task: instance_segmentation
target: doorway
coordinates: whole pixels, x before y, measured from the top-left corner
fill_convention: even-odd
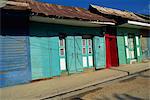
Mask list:
[[[82,54],[82,36],[67,36],[66,39],[66,59],[67,69],[69,73],[75,73],[82,72],[83,70]]]
[[[106,67],[109,68],[113,66],[118,66],[119,65],[118,62],[118,55],[117,44],[117,40],[115,35],[107,34],[105,34],[106,48]]]
[[[129,52],[129,56],[131,60],[135,60],[136,59],[135,52],[135,44],[134,46],[135,43],[134,36],[130,34],[128,36],[128,44]]]
[[[59,41],[59,48],[60,62],[60,68],[61,72],[65,72],[67,70],[66,65],[66,58],[65,45],[65,38],[60,38]]]
[[[90,38],[83,38],[82,41],[82,52],[83,58],[82,56],[83,63],[83,67],[86,68],[92,68],[93,66],[93,56],[92,43],[92,39]]]

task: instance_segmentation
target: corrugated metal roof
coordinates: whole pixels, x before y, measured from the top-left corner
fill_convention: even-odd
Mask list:
[[[99,12],[103,14],[110,15],[118,16],[123,18],[132,20],[141,21],[146,21],[132,12],[123,11],[109,8],[107,8],[95,5],[90,5],[90,8],[95,9]]]
[[[115,23],[116,21],[112,19],[109,19],[105,17],[95,14],[94,14],[87,10],[82,8],[74,7],[70,7],[59,5],[52,4],[39,2],[32,0],[9,0],[9,2],[16,2],[16,4],[12,6],[13,5],[8,5],[4,8],[11,9],[21,9],[22,7],[23,6],[18,6],[18,4],[23,5],[26,3],[27,5],[28,3],[32,13],[35,13],[42,16],[55,17],[68,18],[72,19],[87,20],[97,21],[106,22],[113,22]]]
[[[31,11],[35,13],[42,14],[46,16],[54,16],[67,18],[76,19],[89,20],[93,20],[107,22],[116,22],[112,19],[109,19],[102,16],[100,16],[96,14],[94,14],[87,10],[82,8],[72,7],[63,6],[59,5],[45,3],[37,2],[33,2],[35,1],[31,2],[30,3]]]
[[[8,9],[19,10],[23,10],[30,9],[30,8],[29,4],[25,2],[21,2],[21,0],[19,3],[19,0],[8,0],[7,2],[6,0],[5,7],[4,5],[3,9]]]
[[[35,0],[6,0],[9,1],[20,2],[25,3],[30,2]]]

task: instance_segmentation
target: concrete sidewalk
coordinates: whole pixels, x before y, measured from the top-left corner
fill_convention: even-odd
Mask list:
[[[115,70],[127,72],[129,75],[133,74],[146,70],[150,69],[150,62],[147,62],[147,63],[133,64],[131,66],[131,64],[117,67],[114,67],[110,68]]]
[[[68,92],[73,91],[84,88],[84,87],[88,87],[88,86],[100,83],[107,81],[114,80],[114,79],[123,77],[146,70],[150,69],[150,61],[149,63],[145,63],[129,65],[125,65],[109,69],[105,69],[97,71],[85,73],[77,74],[69,75],[71,76],[60,77],[48,80],[31,83],[22,85],[15,86],[9,87],[4,88],[0,89],[0,96],[1,100],[37,100],[61,94]]]

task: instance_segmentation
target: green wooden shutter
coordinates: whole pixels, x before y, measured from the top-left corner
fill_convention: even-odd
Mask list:
[[[30,47],[31,51],[30,49],[31,61],[31,66],[32,76],[32,80],[44,78],[46,78],[50,77],[50,56],[49,45],[49,41],[47,37],[30,37]]]
[[[92,39],[87,39],[87,55],[88,61],[87,59],[88,63],[88,67],[91,68],[93,67],[93,52],[92,43]],[[90,42],[90,43],[89,44],[89,42]]]
[[[82,37],[80,36],[75,36],[75,65],[78,72],[83,71],[83,67],[82,54]]]
[[[82,54],[83,58],[82,56],[83,62],[83,67],[86,68],[88,67],[88,58],[87,60],[88,54],[88,47],[87,43],[88,45],[87,39],[82,39]]]
[[[139,36],[135,36],[136,46],[136,47],[135,51],[136,49],[135,53],[136,51],[137,61],[140,62],[141,62],[142,58],[142,54],[140,45],[140,41]]]
[[[125,44],[125,50],[126,54],[127,64],[131,63],[130,62],[130,58],[128,45],[128,36],[126,35],[124,36]]]
[[[60,68],[62,72],[66,71],[67,70],[66,67],[66,58],[65,45],[65,39],[60,39],[59,42],[59,48],[60,62]]]
[[[67,66],[69,73],[74,73],[83,71],[83,67],[82,56],[82,37],[80,36],[67,36],[66,41],[66,50],[67,62]]]
[[[104,37],[102,37],[94,36],[93,39],[93,43],[94,57],[94,67],[95,65],[96,69],[105,68],[106,62],[106,58],[105,45],[105,41]]]
[[[67,36],[66,39],[66,52],[67,62],[67,66],[69,73],[75,73],[76,72],[75,61],[75,51],[74,53],[75,50],[74,41],[75,43],[74,38],[73,36]]]
[[[117,36],[117,41],[118,49],[119,63],[120,64],[126,64],[126,52],[125,54],[126,50],[125,45],[125,41],[124,36]]]
[[[50,37],[49,40],[49,46],[50,50],[49,48],[50,58],[50,66],[51,76],[59,76],[60,74],[60,63],[59,48],[59,37]]]

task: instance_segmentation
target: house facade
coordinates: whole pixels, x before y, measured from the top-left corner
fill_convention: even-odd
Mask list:
[[[0,75],[2,76],[0,80],[0,87],[4,87],[14,85],[31,82],[31,81],[51,78],[56,76],[60,76],[63,74],[67,74],[80,73],[85,71],[88,69],[92,69],[96,70],[105,68],[109,68],[113,66],[118,66],[121,64],[129,64],[135,62],[142,62],[142,54],[141,41],[141,28],[146,26],[140,26],[134,25],[133,21],[137,21],[141,24],[146,22],[141,18],[136,16],[136,19],[132,20],[130,18],[115,17],[115,15],[110,17],[110,14],[103,13],[100,8],[93,6],[88,10],[82,8],[74,7],[68,7],[64,6],[45,3],[38,2],[30,0],[9,0],[6,5],[1,8],[2,12],[2,29],[0,37],[0,47],[1,45],[0,53],[1,57],[0,64]],[[143,34],[147,34],[147,31],[143,30]],[[149,25],[145,27],[148,29]],[[135,17],[135,15],[131,15]]]
[[[24,83],[28,83],[31,79],[31,75],[30,58],[29,52],[30,48],[29,43],[29,24],[28,26],[29,18],[29,13],[28,9],[29,5],[25,3],[19,3],[19,7],[18,5],[11,2],[7,2],[7,3],[8,4],[1,8],[1,25],[0,44],[0,87],[4,87],[6,86],[20,84]]]
[[[1,8],[4,12],[3,13],[3,17],[4,21],[2,25],[3,29],[1,37],[1,47],[2,45],[1,53],[3,57],[0,64],[1,68],[1,72],[6,74],[1,74],[4,81],[2,81],[1,86],[2,87],[24,83],[30,82],[36,80],[44,79],[59,76],[64,73],[69,74],[75,73],[79,73],[84,71],[88,68],[98,69],[105,68],[105,57],[106,59],[105,50],[105,46],[104,31],[105,31],[104,27],[108,25],[115,25],[115,21],[96,14],[94,14],[89,11],[82,8],[72,7],[67,7],[63,6],[37,2],[33,1],[23,2],[19,2],[9,1],[5,6]],[[8,69],[12,67],[14,69]]]
[[[114,36],[118,39],[117,40],[118,58],[119,64],[131,64],[137,62],[141,62],[142,60],[142,56],[141,39],[141,30],[144,29],[149,29],[150,25],[146,20],[131,12],[123,11],[107,8],[94,5],[90,5],[89,8],[89,10],[93,13],[95,13],[99,15],[105,16],[105,17],[113,19],[117,21],[117,25],[114,27],[116,35]],[[114,33],[115,32],[111,32],[108,34],[110,34]],[[146,35],[150,34],[147,31]],[[108,53],[109,55],[109,52]]]

